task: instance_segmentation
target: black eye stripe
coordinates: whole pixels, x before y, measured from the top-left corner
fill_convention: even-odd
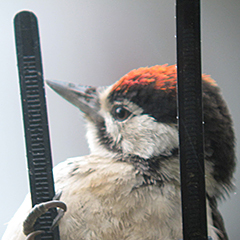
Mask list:
[[[120,105],[116,105],[118,106],[114,106],[111,111],[112,116],[117,120],[119,121],[123,121],[127,119],[132,113],[125,107]]]
[[[105,122],[97,122],[96,128],[98,129],[98,135],[99,143],[107,149],[113,152],[117,152],[121,153],[121,149],[118,147],[116,145],[114,141],[110,135],[108,132],[107,134]]]

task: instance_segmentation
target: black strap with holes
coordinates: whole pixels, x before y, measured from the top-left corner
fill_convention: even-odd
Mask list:
[[[177,62],[178,84],[178,102],[180,157],[181,178],[182,200],[183,226],[183,236],[184,240],[203,240],[207,239],[206,202],[205,184],[204,163],[203,132],[202,96],[201,67],[200,31],[200,0],[176,0],[177,32]]]
[[[14,19],[15,35],[20,86],[24,124],[26,148],[28,161],[28,169],[30,184],[30,188],[32,200],[32,206],[52,199],[55,194],[54,189],[51,154],[46,107],[45,92],[43,80],[43,75],[39,36],[37,18],[32,12],[24,11],[17,14]],[[40,236],[35,239],[56,240],[60,239],[58,229],[57,227],[52,233],[49,229],[53,219],[57,213],[56,209],[51,209],[51,210],[39,218],[35,226],[36,231],[40,229],[46,232]]]

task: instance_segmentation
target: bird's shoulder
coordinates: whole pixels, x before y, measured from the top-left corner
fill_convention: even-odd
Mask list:
[[[75,188],[79,190],[85,188],[97,188],[104,185],[108,184],[110,185],[114,182],[120,184],[128,184],[130,188],[134,185],[138,185],[140,180],[137,175],[137,171],[132,164],[122,162],[110,157],[104,157],[97,155],[92,154],[84,156],[70,158],[66,160],[55,166],[53,171],[56,188],[60,191],[64,190],[63,189],[67,190],[70,185],[71,189]]]

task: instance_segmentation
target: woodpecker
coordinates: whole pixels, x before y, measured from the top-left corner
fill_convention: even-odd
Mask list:
[[[111,86],[105,87],[84,87],[76,84],[57,81],[47,81],[48,85],[59,94],[82,111],[87,124],[87,138],[91,154],[85,156],[70,158],[54,167],[54,175],[56,192],[61,192],[61,203],[66,204],[67,210],[59,222],[61,240],[114,240],[118,239],[131,240],[178,240],[183,238],[182,233],[179,157],[179,149],[176,94],[176,87],[177,79],[176,66],[166,64],[132,70]],[[228,240],[223,220],[217,206],[219,200],[225,197],[233,188],[233,174],[235,167],[235,154],[234,149],[235,141],[232,121],[226,104],[215,81],[209,75],[202,75],[203,101],[205,142],[205,162],[208,235],[215,240]],[[32,210],[29,195],[11,221],[2,240],[21,240],[25,239],[22,225],[24,220]],[[63,207],[50,202],[51,206]],[[31,235],[27,239],[34,239]],[[41,232],[32,232],[33,235]]]

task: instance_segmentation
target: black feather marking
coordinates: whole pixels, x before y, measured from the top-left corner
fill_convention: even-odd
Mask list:
[[[154,157],[147,159],[142,158],[136,155],[129,155],[122,157],[119,161],[127,162],[128,163],[132,164],[139,173],[143,176],[144,180],[144,183],[139,187],[150,185],[156,185],[160,187],[164,185],[164,183],[169,181],[171,179],[168,179],[161,174],[161,163],[164,161],[169,161],[171,157],[172,158],[176,158],[178,155],[178,149],[173,149],[171,153],[171,155],[165,156],[167,155],[162,155]]]
[[[176,118],[177,114],[176,95],[175,91],[171,90],[170,92],[168,91],[154,89],[150,83],[149,85],[135,85],[129,88],[129,90],[125,93],[124,89],[117,91],[113,91],[109,96],[109,100],[110,102],[123,100],[125,98],[136,104],[144,110],[143,114],[148,114],[153,117],[159,122],[168,123],[178,123]]]
[[[98,130],[97,134],[98,134],[99,143],[107,149],[113,152],[119,153],[123,152],[121,150],[116,144],[111,136],[107,133],[105,123],[104,121],[100,121],[102,122],[97,122],[96,129]]]
[[[218,87],[209,84],[203,81],[203,95],[204,117],[205,151],[205,156],[206,160],[213,163],[213,169],[214,167],[213,175],[216,180],[219,184],[223,184],[227,185],[231,189],[232,187],[231,182],[233,173],[235,168],[235,148],[234,150],[235,140],[234,132],[233,130],[231,117],[226,104],[221,95]]]

